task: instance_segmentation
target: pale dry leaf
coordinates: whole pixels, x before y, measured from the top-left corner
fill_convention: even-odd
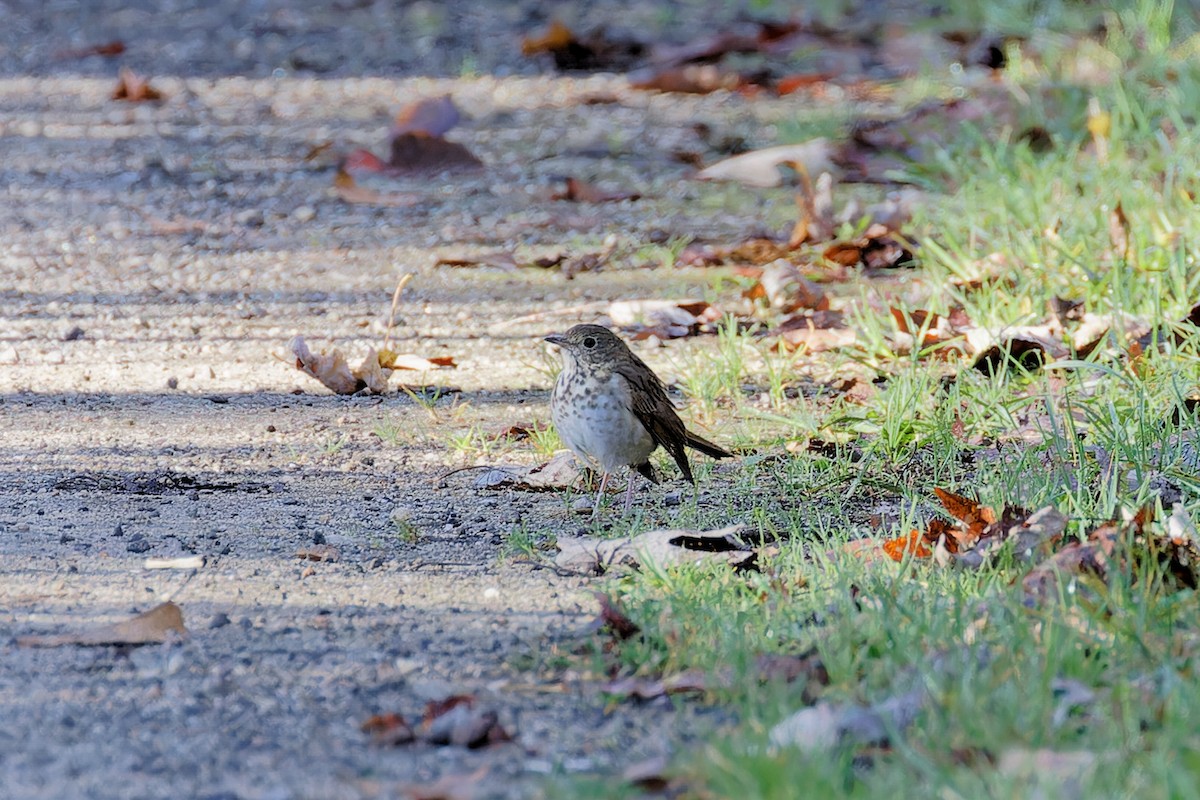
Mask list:
[[[784,175],[779,168],[785,165],[794,165],[797,170],[813,176],[831,170],[833,149],[829,139],[819,138],[798,144],[777,146],[738,155],[716,163],[700,171],[696,176],[698,180],[735,181],[751,187],[762,188],[778,186],[784,184]]]
[[[335,349],[331,354],[313,354],[301,336],[295,336],[288,347],[296,358],[295,367],[315,378],[336,394],[352,394],[360,389],[358,379],[353,373],[341,352]]]
[[[554,563],[561,568],[591,574],[603,571],[613,565],[623,565],[632,567],[663,568],[702,561],[723,561],[737,568],[747,568],[755,561],[755,553],[751,546],[737,537],[744,525],[735,525],[714,531],[669,530],[648,531],[636,536],[617,539],[599,539],[588,537],[560,537],[557,541],[560,552]]]
[[[173,638],[185,637],[188,632],[185,626],[181,609],[174,603],[168,601],[130,619],[119,623],[102,625],[74,633],[42,635],[28,635],[17,638],[17,645],[24,647],[55,647],[71,645],[90,646],[117,645],[137,645],[161,643]]]

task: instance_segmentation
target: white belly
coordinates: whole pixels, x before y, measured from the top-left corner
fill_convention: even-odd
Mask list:
[[[582,460],[590,461],[606,472],[613,472],[623,466],[635,466],[645,463],[656,445],[649,433],[632,412],[628,387],[623,377],[615,373],[610,376],[608,385],[604,390],[570,398],[574,413],[569,416],[561,406],[556,408],[555,423],[563,442]]]

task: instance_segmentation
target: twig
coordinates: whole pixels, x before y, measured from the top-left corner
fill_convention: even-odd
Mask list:
[[[401,294],[409,281],[413,278],[414,273],[404,273],[399,279],[393,295],[384,338],[381,349],[386,350],[389,348],[392,332],[394,326],[395,314]]]

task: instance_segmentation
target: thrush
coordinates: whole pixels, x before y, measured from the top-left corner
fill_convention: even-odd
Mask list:
[[[584,324],[572,327],[566,334],[552,334],[544,339],[560,347],[564,365],[551,395],[551,414],[561,439],[581,461],[597,466],[603,475],[593,514],[598,508],[611,474],[626,465],[657,484],[648,458],[659,445],[671,456],[686,479],[696,484],[685,449],[689,447],[716,458],[732,457],[730,452],[686,429],[669,398],[662,380],[618,337],[605,327]],[[631,473],[625,504],[627,513],[631,506],[635,477]]]

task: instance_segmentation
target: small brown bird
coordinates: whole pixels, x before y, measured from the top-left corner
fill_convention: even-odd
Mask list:
[[[731,453],[686,429],[671,402],[661,379],[618,337],[604,327],[586,324],[573,326],[566,334],[552,334],[544,340],[560,347],[564,365],[551,394],[551,413],[560,437],[580,460],[599,466],[603,476],[593,513],[597,510],[611,473],[627,465],[656,483],[648,457],[660,445],[670,454],[687,480],[696,483],[684,448],[688,446],[715,458],[731,457]],[[632,474],[626,494],[626,512],[631,507],[634,481]]]

